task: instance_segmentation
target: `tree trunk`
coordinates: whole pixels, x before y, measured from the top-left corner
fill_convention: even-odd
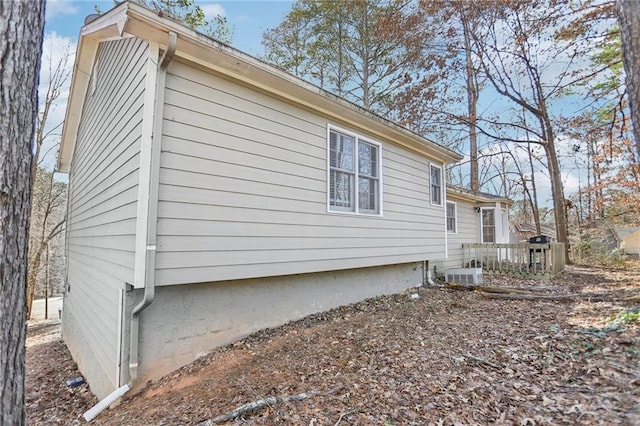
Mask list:
[[[531,145],[529,142],[527,149],[531,176],[532,198],[531,203],[533,219],[536,227],[536,232],[538,236],[542,234],[540,217],[538,200],[537,187],[535,175],[535,171],[531,149]]]
[[[464,41],[464,48],[466,60],[465,68],[466,72],[467,94],[469,121],[470,163],[470,188],[472,192],[478,192],[480,188],[479,181],[478,158],[477,133],[476,125],[477,123],[477,104],[479,96],[479,90],[476,81],[476,73],[473,65],[471,47],[470,22],[463,10],[460,18],[463,25]]]
[[[640,2],[637,0],[616,0],[616,10],[620,27],[624,65],[626,76],[626,85],[633,127],[633,131],[635,142],[635,148],[636,161],[640,161]]]
[[[37,115],[37,87],[42,47],[45,5],[43,1],[0,1],[0,56],[2,63],[0,70],[0,165],[0,294],[0,419],[0,425],[21,425],[25,423],[24,388],[26,321],[25,303],[27,270],[28,225],[29,219],[32,151]]]
[[[564,192],[559,162],[556,151],[553,132],[549,131],[548,135],[550,139],[545,145],[544,144],[547,158],[550,177],[554,211],[554,216],[556,227],[557,241],[564,243],[565,259],[566,264],[570,264],[570,249]]]

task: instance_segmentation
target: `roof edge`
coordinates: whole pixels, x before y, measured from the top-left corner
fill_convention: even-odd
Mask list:
[[[138,4],[125,1],[81,28],[61,145],[56,170],[62,172],[69,172],[83,105],[98,45],[101,41],[121,37],[126,33],[165,47],[170,30],[179,34],[176,55],[247,85],[315,113],[367,132],[446,164],[454,163],[464,158],[461,154],[427,139],[410,130],[308,82],[279,69],[250,55],[202,34],[170,18],[158,16],[155,12]]]
[[[476,203],[484,203],[488,202],[492,203],[501,202],[511,205],[514,204],[512,200],[506,197],[498,196],[492,194],[481,192],[473,192],[465,188],[455,185],[447,184],[446,191],[447,189],[447,197],[452,196],[456,198],[465,200],[470,201]]]

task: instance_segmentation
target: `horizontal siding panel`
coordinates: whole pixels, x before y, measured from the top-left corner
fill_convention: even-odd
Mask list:
[[[384,172],[383,179],[383,183],[386,189],[387,185],[391,187],[403,188],[407,191],[411,191],[415,194],[412,196],[422,198],[428,201],[431,199],[428,196],[428,185],[424,185],[419,183],[414,180],[407,180],[399,178],[392,174],[390,174],[388,168],[385,167]]]
[[[409,262],[442,257],[444,252],[444,209],[429,204],[429,160],[385,141],[376,141],[382,143],[384,210],[383,217],[327,212],[327,159],[326,120],[276,99],[178,62],[170,64],[165,108],[158,213],[158,251],[156,259],[159,284],[195,282],[320,271]]]
[[[249,153],[272,159],[285,159],[302,164],[317,164],[317,168],[324,168],[326,161],[326,151],[322,145],[326,137],[314,138],[315,144],[305,144],[277,136],[266,137],[260,133],[253,135],[241,135],[246,131],[246,127],[238,126],[234,128],[224,127],[216,128],[210,120],[207,123],[208,128],[198,127],[198,122],[192,118],[190,113],[184,112],[183,121],[165,120],[163,131],[165,138],[172,138],[180,140],[188,140],[212,147],[223,148],[245,154]],[[176,145],[174,148],[180,149],[180,145]]]
[[[114,379],[117,360],[116,350],[118,335],[118,294],[111,284],[110,277],[102,275],[93,268],[69,259],[69,282],[72,282],[69,295],[65,298],[65,309],[72,309],[74,317],[78,320],[76,325],[82,328],[82,333],[86,343],[106,374],[113,372]]]
[[[84,106],[78,133],[70,178],[70,188],[67,239],[69,258],[68,280],[71,286],[90,286],[97,285],[120,289],[127,282],[133,282],[133,269],[138,190],[137,191],[145,74],[148,45],[138,38],[101,42]],[[115,345],[109,355],[115,360]]]
[[[276,251],[287,250],[317,250],[348,249],[377,248],[388,243],[388,238],[380,237],[362,237],[358,238],[350,237],[339,238],[331,237],[316,237],[312,239],[305,237],[260,237],[252,236],[240,237],[236,236],[218,237],[201,236],[196,238],[184,236],[163,236],[158,241],[158,251],[165,252],[190,252],[241,251],[272,250]],[[426,244],[424,239],[413,236],[404,238],[394,237],[394,244],[398,247],[422,247]]]
[[[326,206],[326,189],[324,185],[316,185],[317,189],[294,186],[298,181],[278,176],[282,178],[271,182],[245,179],[240,177],[222,176],[224,175],[199,173],[186,170],[179,170],[164,168],[160,180],[160,185],[174,185],[182,187],[188,187],[200,189],[233,191],[240,194],[280,197],[284,194],[291,199],[298,200],[310,200],[320,199]],[[211,173],[216,173],[216,170],[212,170]]]
[[[69,253],[78,253],[82,255],[99,259],[108,259],[107,263],[122,266],[129,269],[133,269],[134,257],[132,256],[133,250],[103,248],[95,246],[81,246],[75,243],[69,245]]]
[[[429,253],[423,253],[409,254],[405,253],[397,256],[371,257],[340,259],[329,261],[301,262],[262,264],[233,265],[221,267],[176,268],[157,271],[156,279],[157,285],[169,285],[187,282],[195,283],[202,282],[232,280],[239,276],[250,278],[319,272],[344,269],[350,269],[356,267],[367,267],[383,265],[389,265],[421,261],[429,258]]]
[[[410,173],[418,176],[426,174],[428,178],[428,169],[429,161],[425,158],[411,152],[406,151],[401,148],[394,145],[386,145],[386,148],[383,152],[383,156],[384,160],[402,166],[401,169],[403,169]]]
[[[105,287],[118,288],[122,287],[126,283],[132,283],[132,281],[122,279],[123,276],[129,273],[129,268],[125,266],[100,258],[96,258],[80,249],[72,249],[71,245],[69,248],[69,277],[75,276],[83,277],[91,283],[96,283]],[[85,267],[84,272],[81,270],[74,270],[70,267],[72,258],[76,265],[82,265]],[[73,286],[81,282],[70,278],[69,283]],[[91,275],[87,275],[85,270],[97,270]]]
[[[172,89],[195,95],[206,94],[203,99],[212,99],[223,105],[235,108],[241,111],[251,112],[255,116],[269,119],[277,123],[286,123],[290,127],[301,129],[312,134],[324,135],[326,131],[325,125],[320,121],[318,116],[286,103],[269,98],[250,88],[239,85],[223,78],[217,77],[174,60],[169,66],[168,73],[167,86]]]
[[[247,180],[267,182],[279,186],[286,186],[287,184],[302,188],[314,188],[318,190],[326,191],[326,173],[321,179],[304,176],[298,176],[290,174],[280,170],[271,170],[239,164],[229,164],[222,162],[213,162],[212,160],[176,154],[169,152],[163,152],[161,162],[161,167],[177,170],[191,171],[205,174],[213,172],[217,175],[227,176]]]
[[[83,228],[79,228],[71,225],[67,231],[68,238],[83,237],[111,236],[130,235],[135,235],[136,229],[136,221],[131,218],[127,218],[120,221],[109,223],[100,223],[102,224]]]
[[[397,191],[388,191],[388,190],[384,192],[384,201],[386,206],[390,203],[401,206],[408,206],[418,208],[434,210],[430,208],[429,201],[422,198],[417,198],[402,196],[397,193]]]
[[[137,125],[141,119],[140,110],[143,98],[144,87],[137,87],[134,93],[122,94],[118,102],[104,114],[99,115],[100,119],[92,126],[88,126],[81,129],[83,132],[83,137],[96,140],[104,139],[106,135],[118,137],[104,142],[119,141],[123,136],[128,134],[133,126]],[[89,153],[85,152],[83,156],[78,156],[78,161],[84,164],[91,165],[91,160],[104,158],[109,152],[109,144],[102,144],[95,147],[95,151],[90,154],[98,154],[91,159]],[[144,79],[142,75],[136,84],[144,84]]]
[[[76,222],[93,217],[97,214],[119,208],[124,205],[137,201],[138,190],[137,185],[137,173],[132,173],[127,181],[122,181],[117,185],[113,185],[108,189],[103,192],[98,192],[94,200],[89,199],[75,209],[70,216],[69,221]],[[94,202],[89,203],[90,200]]]
[[[70,220],[73,229],[82,229],[99,226],[106,223],[112,223],[121,222],[128,219],[135,221],[137,212],[137,202],[132,202],[132,203],[125,205],[106,211],[101,211],[97,208],[94,215],[81,220]]]
[[[415,202],[420,203],[429,207],[434,207],[430,205],[430,200],[425,192],[421,191],[409,190],[401,186],[393,185],[385,181],[383,182],[385,198],[388,195],[394,195],[407,200],[407,202]]]
[[[322,161],[316,159],[312,159],[301,164],[292,163],[286,158],[270,158],[254,154],[251,152],[244,152],[206,144],[191,141],[184,139],[176,139],[169,137],[165,137],[166,144],[163,144],[163,151],[167,153],[187,154],[191,157],[194,157],[217,164],[221,162],[233,165],[245,166],[246,165],[254,165],[263,170],[272,170],[276,171],[281,170],[288,175],[306,177],[313,179],[321,180],[325,178],[326,174],[326,160]]]
[[[433,253],[437,251],[435,246],[422,246],[400,247],[392,246],[369,248],[357,251],[347,248],[334,248],[326,250],[293,250],[289,249],[277,250],[273,249],[265,250],[217,251],[189,253],[181,252],[159,252],[156,259],[158,263],[158,269],[207,267],[213,264],[220,266],[256,264],[282,263],[284,258],[289,263],[299,262],[322,261],[330,263],[335,260],[343,261],[349,259],[369,258],[391,256],[412,255]]]
[[[230,191],[217,191],[198,188],[190,188],[181,186],[161,185],[159,189],[159,193],[162,200],[180,203],[186,203],[198,208],[201,206],[224,207],[234,207],[250,209],[254,209],[260,206],[258,210],[289,212],[291,211],[309,213],[321,213],[326,211],[326,201],[316,198],[316,200],[298,200],[276,196],[249,194],[230,192],[234,189],[229,187]]]
[[[74,176],[79,185],[79,192],[75,197],[81,197],[87,194],[93,196],[94,192],[107,189],[109,183],[116,183],[131,173],[139,168],[139,153],[140,139],[139,135],[130,134],[128,139],[124,140],[117,148],[113,148],[110,153],[106,158],[102,159],[100,164],[93,165],[89,170],[86,175],[80,175]],[[72,200],[77,200],[77,198],[73,198]]]
[[[447,238],[448,256],[444,267],[463,267],[463,263],[464,253],[461,244],[478,242],[480,237],[479,224],[479,214],[473,210],[473,205],[467,203],[456,201],[457,211],[457,233],[448,233]]]
[[[312,239],[326,237],[338,239],[351,238],[363,238],[370,237],[391,239],[400,238],[433,238],[434,231],[425,227],[418,229],[410,229],[402,224],[391,225],[386,228],[377,227],[375,221],[368,226],[361,225],[357,227],[346,224],[339,226],[334,224],[330,225],[311,224],[307,223],[299,224],[290,223],[280,224],[233,221],[228,219],[216,220],[167,219],[163,218],[158,221],[158,235],[162,238],[169,236],[206,236],[237,237],[241,238],[254,236],[258,238],[267,237],[271,238],[286,237],[302,237]]]
[[[389,228],[414,229],[432,229],[424,220],[408,222],[396,222],[375,216],[336,214],[319,214],[296,212],[288,212],[219,206],[200,205],[197,209],[192,205],[164,201],[159,204],[158,213],[159,218],[182,219],[234,221],[245,222],[248,226],[252,223],[293,224],[312,226],[318,225],[323,226],[341,226],[347,228],[355,227],[388,229]]]
[[[72,240],[75,247],[93,247],[109,249],[130,251],[130,249],[134,247],[135,241],[135,235],[107,235],[85,236],[79,236],[75,235]]]
[[[221,106],[213,102],[167,89],[164,116],[165,121],[182,123],[202,129],[212,129],[220,133],[218,138],[232,136],[250,141],[281,142],[294,151],[298,151],[306,146],[313,150],[317,146],[313,143],[325,138],[326,132],[318,133],[306,132],[289,126],[286,120],[282,122],[275,122],[234,109],[225,106]]]

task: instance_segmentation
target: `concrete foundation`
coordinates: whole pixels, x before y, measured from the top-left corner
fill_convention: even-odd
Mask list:
[[[422,284],[423,274],[421,262],[406,264],[318,273],[245,280],[157,287],[155,301],[141,314],[140,329],[140,356],[139,379],[132,390],[140,390],[149,380],[153,381],[221,346],[234,342],[258,330],[278,326],[305,316],[380,295],[391,294]],[[130,318],[130,310],[142,296],[142,290],[133,290],[127,293],[127,312],[125,318]],[[121,382],[126,384],[128,371],[123,362]],[[129,331],[125,330],[123,343],[129,341]],[[123,353],[122,360],[128,360],[128,353]],[[129,344],[122,344],[126,351]]]

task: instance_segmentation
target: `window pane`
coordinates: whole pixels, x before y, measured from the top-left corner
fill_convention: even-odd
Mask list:
[[[438,167],[431,166],[431,198],[431,202],[434,204],[441,205],[442,201],[441,186],[441,169],[437,168]]]
[[[452,232],[456,232],[456,211],[455,204],[451,203],[447,203],[446,207],[447,211],[447,231]]]
[[[376,179],[361,177],[359,177],[359,204],[359,209],[362,210],[377,212],[378,188],[377,189],[378,182]]]
[[[373,145],[363,142],[359,142],[358,147],[358,172],[363,175],[374,177],[378,177],[378,160],[377,147]]]
[[[495,213],[493,209],[482,209],[482,220],[483,242],[491,243],[495,241],[495,218],[494,213]]]
[[[431,175],[432,185],[440,185],[440,169],[435,167],[431,167]]]
[[[330,166],[333,167],[345,170],[354,171],[354,138],[349,136],[334,132],[330,132]]]
[[[330,205],[338,207],[343,207],[352,210],[354,206],[352,194],[352,175],[347,173],[331,170],[330,193]]]

